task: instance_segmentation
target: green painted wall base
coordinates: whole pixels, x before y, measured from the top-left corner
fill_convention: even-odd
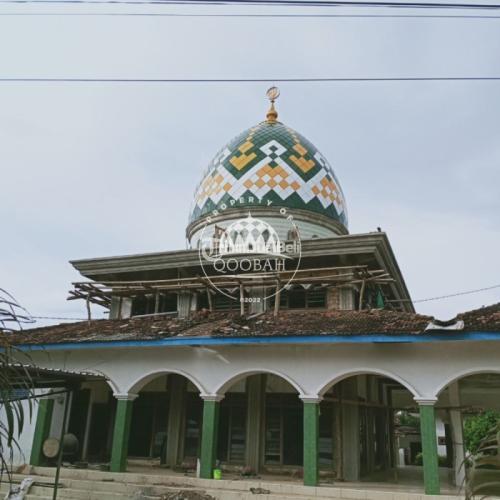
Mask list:
[[[112,448],[112,453],[110,467],[110,472],[125,472],[126,470],[128,446],[130,431],[133,402],[132,400],[119,399],[117,402]]]
[[[218,429],[219,402],[204,399],[202,433],[201,451],[200,466],[200,477],[207,479],[212,478],[212,472],[215,465]]]
[[[34,466],[43,466],[45,461],[43,453],[43,443],[49,436],[52,418],[54,403],[54,399],[40,399],[38,402],[38,410],[34,436],[33,441],[30,458],[30,464]]]
[[[304,485],[311,486],[316,486],[318,483],[318,452],[319,430],[319,403],[315,402],[304,402],[304,444],[303,448],[304,466]]]
[[[419,405],[420,415],[420,423],[422,447],[423,461],[424,483],[425,493],[431,495],[436,495],[440,494],[440,488],[439,469],[437,445],[435,414],[434,405],[424,404]]]

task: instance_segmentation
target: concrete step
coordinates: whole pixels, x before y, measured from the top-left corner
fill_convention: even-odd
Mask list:
[[[72,481],[71,486],[65,485],[65,488],[61,485],[58,491],[58,499],[85,500],[113,500],[127,498],[136,498],[142,500],[159,500],[163,495],[185,491],[198,492],[208,494],[219,500],[291,500],[310,500],[311,497],[307,496],[291,494],[286,495],[276,494],[255,494],[249,491],[226,490],[210,489],[201,490],[196,488],[162,487],[156,487],[136,485],[110,485],[113,486],[128,486],[124,489],[120,488],[120,492],[107,491],[103,491],[103,484],[98,482],[93,482],[94,488],[90,489],[87,481]],[[40,486],[34,484],[30,491],[29,497],[38,498],[52,498],[52,487]],[[7,487],[0,489],[0,491],[4,490],[7,491]]]
[[[180,492],[180,490],[193,491],[206,491],[188,484],[168,486],[164,485],[151,485],[104,481],[95,481],[76,479],[61,478],[59,482],[59,494],[75,499],[86,500],[93,498],[97,492],[102,497],[106,496],[110,500],[117,498],[131,497],[140,493],[140,498],[153,498],[157,499],[163,495]],[[52,485],[41,485],[38,483],[50,482],[52,477],[29,475],[36,481],[30,491],[32,494],[41,494],[47,490],[52,491]],[[25,476],[15,475],[13,477],[15,483],[20,483]],[[7,492],[6,484],[3,489]]]
[[[146,500],[158,500],[162,495],[183,490],[204,492],[219,500],[307,500],[332,498],[342,500],[428,500],[457,500],[458,496],[442,495],[438,497],[427,496],[421,493],[411,493],[389,487],[385,491],[381,489],[342,487],[342,483],[334,486],[307,487],[292,481],[273,482],[241,479],[225,479],[216,481],[178,475],[160,474],[114,473],[85,469],[74,469],[62,468],[60,482],[63,487],[59,491],[58,498],[78,500],[114,500],[121,498],[140,498]],[[39,481],[50,481],[55,475],[55,468],[36,467],[25,471],[33,474],[14,475],[15,479],[20,481],[25,475],[29,475]],[[47,488],[37,486],[33,493],[38,499],[47,496]],[[263,494],[253,494],[250,488],[260,488],[266,492]]]
[[[61,480],[58,492],[58,499],[87,500],[113,500],[125,498],[136,498],[142,500],[157,500],[170,493],[177,493],[181,491],[202,492],[210,495],[219,500],[231,500],[235,499],[246,500],[254,499],[265,500],[309,500],[310,496],[290,494],[286,495],[276,494],[260,494],[256,495],[250,491],[224,490],[222,491],[214,488],[202,489],[186,486],[182,487],[176,486],[146,486],[138,484],[110,483],[106,482],[77,480],[66,480]],[[39,485],[36,483],[44,480],[47,481],[48,477],[38,476],[29,476],[36,480],[30,491],[30,496],[38,498],[52,498],[52,487]],[[17,484],[23,478],[16,475],[14,479]],[[9,488],[5,485],[0,487],[0,491],[5,491]]]

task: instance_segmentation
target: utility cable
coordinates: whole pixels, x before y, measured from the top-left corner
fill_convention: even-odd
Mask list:
[[[499,15],[475,15],[423,14],[226,14],[208,14],[198,13],[194,14],[184,13],[174,13],[148,12],[144,13],[134,12],[33,12],[0,12],[0,16],[11,17],[89,17],[146,17],[199,18],[280,18],[289,19],[298,18],[302,19],[313,18],[339,18],[362,19],[374,18],[389,19],[496,19],[500,19]]]
[[[318,83],[341,82],[359,82],[363,83],[370,82],[454,82],[461,81],[466,82],[489,81],[500,81],[500,76],[458,76],[454,77],[366,77],[298,78],[202,78],[198,79],[180,78],[112,78],[50,77],[0,77],[0,83],[140,83],[144,84],[155,83],[161,83],[174,84],[178,83],[187,84],[196,84],[201,83],[205,84],[214,83]]]
[[[500,10],[500,4],[484,3],[414,2],[380,1],[332,0],[218,0],[0,0],[0,4],[26,4],[30,3],[43,4],[49,3],[58,4],[146,4],[183,6],[187,5],[206,6],[232,6],[236,5],[263,6],[324,7],[375,8],[420,9],[445,9]]]

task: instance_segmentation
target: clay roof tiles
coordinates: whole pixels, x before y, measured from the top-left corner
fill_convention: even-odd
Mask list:
[[[276,318],[270,313],[248,318],[242,317],[238,313],[201,311],[193,314],[189,319],[181,319],[169,316],[139,317],[120,320],[91,320],[30,329],[4,335],[4,339],[13,344],[35,344],[105,342],[124,340],[151,340],[176,337],[230,337],[332,335],[364,335],[381,334],[398,336],[403,335],[427,335],[426,328],[434,318],[419,314],[376,309],[359,311],[282,310]],[[464,321],[464,331],[500,332],[500,303],[491,306],[459,314],[456,319]]]

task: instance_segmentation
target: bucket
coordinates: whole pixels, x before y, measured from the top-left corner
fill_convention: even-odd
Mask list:
[[[222,473],[221,469],[214,469],[213,472],[213,478],[217,480],[220,480],[222,475]]]

